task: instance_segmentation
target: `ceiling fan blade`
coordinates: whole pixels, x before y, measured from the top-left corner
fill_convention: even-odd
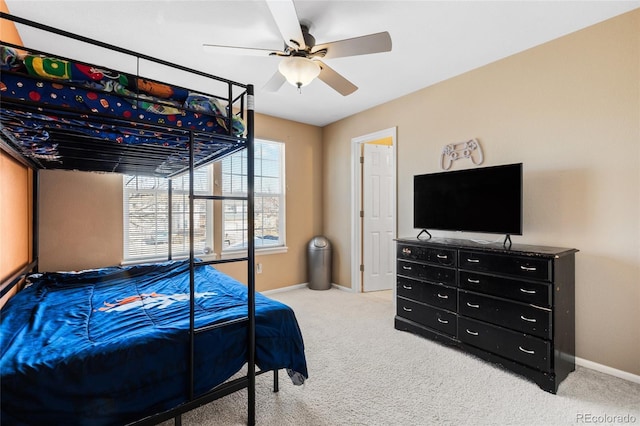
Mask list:
[[[253,48],[247,47],[242,47],[221,45],[207,44],[203,44],[203,50],[212,53],[228,54],[250,56],[269,56],[271,53],[279,51],[276,49]]]
[[[264,91],[274,92],[278,91],[286,81],[286,78],[277,70],[274,75],[267,81],[263,87]]]
[[[284,1],[280,0],[267,0],[266,3],[269,8],[277,26],[286,44],[292,48],[304,50],[306,46],[293,0]],[[295,40],[295,44],[290,40]]]
[[[320,65],[321,69],[320,73],[318,77],[321,80],[338,92],[344,96],[346,96],[356,91],[359,88],[353,84],[341,75],[321,61],[315,61]]]
[[[316,45],[312,50],[311,55],[326,48],[326,54],[322,57],[326,59],[367,54],[386,52],[391,51],[392,47],[391,37],[387,31],[338,41]]]

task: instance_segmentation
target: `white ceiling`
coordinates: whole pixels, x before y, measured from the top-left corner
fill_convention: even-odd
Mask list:
[[[299,92],[287,83],[276,93],[263,92],[261,88],[277,70],[278,58],[213,54],[203,50],[202,43],[254,47],[282,50],[283,41],[264,1],[199,1],[177,0],[133,1],[44,1],[6,0],[9,10],[15,15],[243,83],[253,83],[256,89],[255,106],[257,112],[305,123],[322,126],[489,63],[639,7],[640,1],[321,1],[296,0],[296,10],[301,21],[311,23],[310,32],[318,44],[384,31],[390,32],[393,45],[392,52],[326,60],[328,65],[360,88],[345,98],[317,79]],[[93,57],[86,49],[20,26],[20,32],[26,46],[94,63],[119,68],[119,59],[96,52]],[[174,78],[164,74],[166,82]]]

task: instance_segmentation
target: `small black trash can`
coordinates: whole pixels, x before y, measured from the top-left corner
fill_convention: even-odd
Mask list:
[[[308,245],[308,288],[315,290],[327,290],[331,288],[332,249],[329,240],[323,236],[317,236],[312,238]]]

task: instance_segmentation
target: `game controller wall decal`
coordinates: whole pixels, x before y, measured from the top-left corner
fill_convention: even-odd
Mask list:
[[[448,170],[454,161],[463,158],[470,158],[473,164],[478,165],[483,163],[483,152],[478,140],[474,138],[469,141],[445,145],[442,151],[440,162],[441,168],[444,170]]]

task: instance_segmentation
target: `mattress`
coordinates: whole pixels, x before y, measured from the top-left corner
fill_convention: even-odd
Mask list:
[[[187,261],[174,261],[166,263],[104,268],[86,271],[37,274],[29,277],[28,286],[11,299],[2,310],[2,322],[0,326],[1,418],[5,424],[120,424],[175,407],[188,399],[189,315],[189,270]],[[256,298],[256,365],[263,370],[287,368],[293,377],[304,379],[308,376],[302,336],[294,312],[288,306],[257,293]],[[240,323],[211,330],[195,335],[195,396],[224,382],[240,370],[247,361],[247,323]],[[195,327],[247,317],[247,287],[210,266],[196,266],[195,271]]]

